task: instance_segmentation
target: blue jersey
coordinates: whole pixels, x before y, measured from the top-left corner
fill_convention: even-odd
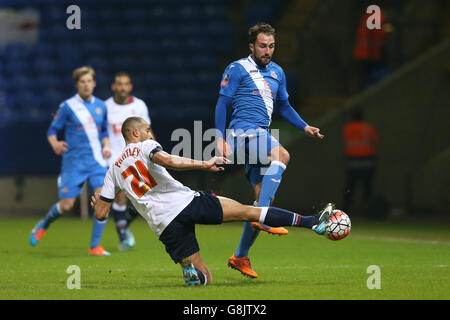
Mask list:
[[[102,148],[101,139],[108,137],[107,124],[107,109],[105,103],[101,100],[93,96],[90,101],[84,101],[78,94],[65,101],[61,104],[58,111],[47,132],[47,136],[54,135],[65,128],[65,140],[68,145],[67,147],[68,151],[63,154],[63,166],[62,170],[70,170],[70,166],[74,165],[73,170],[82,170],[96,167],[96,162],[101,166],[106,167],[106,163],[102,155]]]
[[[271,62],[264,67],[258,66],[250,56],[231,63],[226,69],[223,75],[219,94],[232,98],[232,115],[229,127],[233,129],[246,129],[259,127],[266,128],[270,126],[274,105],[276,100],[287,100],[289,96],[286,89],[286,80],[284,72],[278,64]]]

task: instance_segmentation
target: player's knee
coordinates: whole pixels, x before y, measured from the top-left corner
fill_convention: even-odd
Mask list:
[[[280,151],[280,160],[278,160],[286,165],[289,163],[290,159],[290,155],[288,151],[286,149],[282,148]]]
[[[69,211],[73,208],[74,202],[69,200],[61,200],[59,204],[61,212],[61,213],[65,213]]]
[[[279,161],[286,165],[288,164],[290,160],[290,156],[288,151],[284,148],[282,147],[278,147],[271,151],[270,156],[270,160],[273,161]]]

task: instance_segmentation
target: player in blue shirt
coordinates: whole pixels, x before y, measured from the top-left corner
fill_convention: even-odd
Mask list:
[[[233,153],[237,159],[238,163],[245,163],[246,176],[254,188],[256,201],[255,205],[262,207],[270,205],[281,181],[282,175],[290,159],[288,152],[268,131],[274,106],[278,105],[281,115],[290,123],[304,132],[308,136],[323,139],[323,135],[319,133],[320,129],[308,125],[290,105],[286,88],[286,78],[282,68],[271,60],[275,47],[275,29],[267,24],[259,24],[249,29],[249,47],[251,52],[250,56],[231,63],[226,69],[223,75],[215,113],[215,124],[221,136],[217,139],[219,152],[227,156]],[[255,222],[245,224],[243,233],[237,250],[230,258],[228,262],[229,266],[252,278],[258,277],[251,267],[248,253],[260,230],[280,235],[289,233],[286,229],[269,227]],[[324,231],[324,223],[318,224],[317,214],[312,216],[304,216],[300,219],[299,224],[312,229],[322,235]],[[225,133],[227,112],[230,107],[232,112],[229,128]],[[328,210],[332,204],[328,204],[323,210]]]
[[[49,143],[57,155],[62,155],[62,166],[60,175],[58,179],[58,191],[60,200],[54,204],[44,218],[35,227],[32,231],[29,239],[32,246],[36,246],[50,225],[64,213],[70,211],[81,191],[83,185],[86,180],[92,190],[99,191],[102,187],[107,169],[105,158],[111,157],[107,127],[107,108],[103,101],[93,96],[93,91],[95,87],[95,71],[89,67],[80,67],[73,72],[73,76],[78,93],[61,104],[47,132],[47,136]],[[110,254],[100,244],[100,240],[103,233],[106,221],[101,222],[94,218],[94,222],[91,240],[90,255],[97,255],[101,256]],[[64,129],[65,131],[65,140],[58,140],[57,134]]]

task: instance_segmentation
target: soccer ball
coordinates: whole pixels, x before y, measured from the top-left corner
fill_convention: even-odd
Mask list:
[[[351,227],[351,221],[348,215],[344,212],[337,209],[332,211],[330,218],[325,227],[325,233],[327,237],[331,240],[340,240],[346,237],[350,233]]]

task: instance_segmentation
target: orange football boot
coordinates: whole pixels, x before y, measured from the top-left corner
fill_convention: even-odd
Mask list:
[[[228,262],[228,266],[233,269],[240,271],[242,274],[251,278],[258,278],[258,274],[257,273],[253,271],[250,261],[248,257],[235,257],[235,253],[229,258]]]
[[[250,224],[254,229],[264,231],[271,234],[278,235],[286,235],[288,234],[288,230],[282,227],[272,227],[259,223],[255,222],[251,222]]]
[[[36,229],[38,230],[33,229],[31,233],[29,241],[32,246],[36,246],[44,235],[45,235],[46,231],[46,230],[42,228],[40,229]]]
[[[112,255],[104,249],[101,245],[98,245],[98,246],[92,249],[89,249],[89,255],[107,256],[108,256]]]

